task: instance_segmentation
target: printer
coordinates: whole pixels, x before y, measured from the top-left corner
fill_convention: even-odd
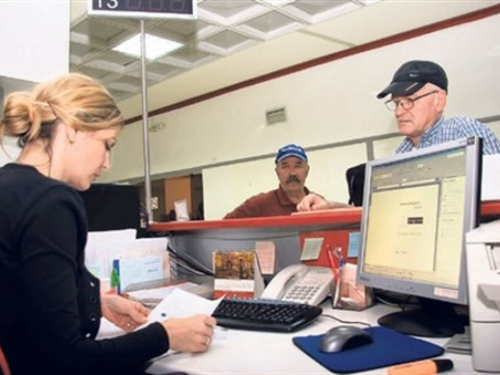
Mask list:
[[[474,370],[482,372],[500,372],[500,356],[498,352],[500,336],[500,220],[484,224],[466,234],[466,255],[469,297],[470,323],[472,350],[472,359]]]

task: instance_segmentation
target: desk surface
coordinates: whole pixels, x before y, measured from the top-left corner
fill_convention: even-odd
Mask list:
[[[182,353],[165,356],[154,361],[147,371],[152,374],[161,374],[167,372],[181,371],[191,374],[331,374],[331,372],[310,358],[292,343],[293,336],[315,335],[322,334],[339,323],[327,317],[320,317],[315,323],[303,330],[290,334],[230,330],[223,332],[217,332],[211,347],[207,353],[199,354]],[[150,230],[169,232],[179,235],[194,232],[203,233],[213,231],[262,231],[272,227],[276,230],[295,229],[309,229],[325,226],[333,230],[344,225],[359,225],[361,217],[361,209],[342,210],[280,217],[222,220],[157,223],[150,224]],[[334,310],[324,305],[324,313],[332,315],[346,321],[359,321],[375,325],[379,317],[396,309],[379,304],[360,312]],[[475,374],[472,365],[471,356],[445,353],[442,357],[451,359],[454,363],[454,370],[448,373],[463,374]],[[500,200],[481,203],[481,217],[486,218],[500,214]],[[430,339],[428,340],[443,347],[450,338]],[[359,373],[360,374],[385,374],[384,369],[380,369]]]
[[[208,352],[199,354],[178,353],[164,356],[158,359],[149,367],[148,372],[152,374],[161,374],[167,372],[181,371],[191,374],[331,374],[331,372],[310,358],[293,344],[292,337],[298,336],[322,334],[334,326],[341,324],[330,318],[321,316],[315,323],[303,330],[293,333],[276,333],[245,331],[239,330],[216,331],[212,345]],[[375,325],[378,317],[396,309],[379,304],[360,312],[340,310],[334,310],[327,306],[330,301],[326,301],[323,313],[332,315],[345,321],[359,321]],[[475,373],[472,367],[471,356],[445,353],[442,357],[451,359],[454,363],[454,370],[449,373],[471,374]],[[428,340],[443,347],[450,338]],[[384,369],[379,369],[356,374],[385,374]]]

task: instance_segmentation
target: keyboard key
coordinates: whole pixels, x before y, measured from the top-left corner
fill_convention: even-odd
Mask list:
[[[292,302],[265,300],[223,299],[213,314],[219,325],[232,328],[261,331],[290,332],[299,330],[313,322],[322,312],[321,307]]]

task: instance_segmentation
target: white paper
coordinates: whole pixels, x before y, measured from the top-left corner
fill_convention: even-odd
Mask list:
[[[137,235],[137,229],[129,229],[118,230],[100,231],[90,231],[88,234],[88,242],[94,243],[98,242],[102,243],[104,242],[126,240],[132,240],[136,239]]]
[[[187,199],[183,199],[181,200],[174,201],[174,207],[176,215],[176,220],[179,221],[186,221],[190,219],[189,216],[187,205]]]
[[[167,297],[151,311],[148,317],[148,321],[138,329],[142,328],[154,322],[160,322],[170,318],[183,318],[190,317],[194,315],[203,314],[211,316],[223,298],[216,300],[210,300],[185,291],[179,288],[174,286],[173,290],[167,295]],[[99,333],[97,339],[109,338],[123,335],[125,332],[104,318],[102,318]],[[214,334],[213,340],[226,339],[228,334],[228,330],[222,327],[216,327]]]
[[[497,200],[500,199],[500,186],[498,183],[498,177],[500,174],[500,154],[495,154],[491,155],[483,155],[482,175],[481,190],[481,201]]]
[[[161,302],[152,310],[148,318],[148,324],[157,321],[163,321],[169,318],[182,318],[200,314],[211,315],[217,307],[222,299],[214,300],[209,300],[178,288],[176,288]]]

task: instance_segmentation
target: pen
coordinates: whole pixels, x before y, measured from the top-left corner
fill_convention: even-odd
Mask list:
[[[453,368],[453,362],[449,359],[438,359],[434,360],[427,360],[416,362],[408,363],[391,367],[387,369],[387,375],[430,375],[450,370]]]
[[[327,245],[327,254],[329,263],[332,270],[335,282],[338,283],[339,279],[339,274],[338,269],[335,264],[333,251],[331,249],[329,245]]]

